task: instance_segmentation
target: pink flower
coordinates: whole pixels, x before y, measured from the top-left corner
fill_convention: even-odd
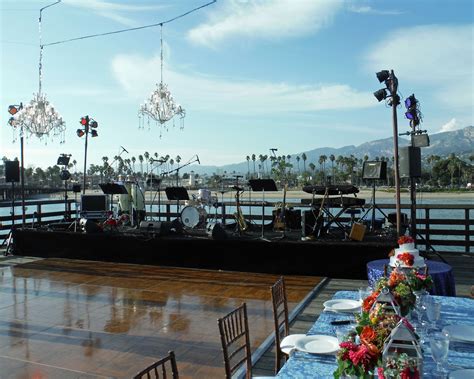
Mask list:
[[[386,379],[384,375],[384,371],[383,367],[378,367],[377,371],[378,377],[378,379]]]
[[[366,361],[369,360],[366,358],[370,358],[367,347],[364,345],[360,345],[359,349],[356,351],[351,351],[349,352],[349,356],[352,362],[355,366],[359,365],[359,363],[361,363],[365,366]]]
[[[358,346],[352,342],[348,341],[347,341],[340,343],[339,347],[344,348],[353,351],[357,350]]]

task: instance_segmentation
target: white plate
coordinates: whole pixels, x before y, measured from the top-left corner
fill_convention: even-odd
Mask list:
[[[449,334],[449,338],[453,340],[461,341],[466,342],[474,342],[474,325],[449,325],[451,326],[447,326],[442,330]]]
[[[360,309],[361,305],[360,301],[353,300],[349,299],[335,299],[333,300],[329,300],[323,303],[324,307],[329,310],[339,312],[346,312],[357,311]]]
[[[336,337],[325,335],[313,335],[311,336],[306,336],[296,341],[295,344],[296,349],[300,351],[315,354],[333,354],[337,352],[339,348],[339,343]]]
[[[474,369],[463,369],[461,370],[457,370],[449,373],[449,379],[473,379],[474,377]]]

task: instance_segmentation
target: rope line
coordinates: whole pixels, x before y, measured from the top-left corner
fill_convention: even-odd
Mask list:
[[[216,2],[218,0],[214,0],[210,2],[193,9],[182,14],[174,17],[168,20],[153,24],[132,28],[125,29],[109,32],[89,35],[58,41],[45,44],[42,45],[43,47],[61,44],[74,41],[92,38],[121,33],[126,32],[139,30],[154,27],[161,26],[176,20],[196,11],[206,7]]]

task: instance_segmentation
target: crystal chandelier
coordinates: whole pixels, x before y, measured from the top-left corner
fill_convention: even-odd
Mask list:
[[[35,135],[40,138],[49,137],[51,132],[55,136],[60,136],[62,142],[64,142],[65,123],[62,118],[52,105],[47,99],[45,94],[42,93],[42,62],[43,48],[41,34],[41,16],[44,9],[59,2],[58,2],[40,9],[39,26],[39,42],[40,46],[39,65],[39,88],[38,93],[33,94],[33,98],[14,118],[14,125],[20,127],[22,131],[25,130],[31,135]]]
[[[161,126],[172,119],[175,116],[179,116],[181,123],[181,130],[184,126],[185,109],[176,103],[167,86],[163,81],[163,47],[162,30],[163,24],[160,24],[160,28],[161,64],[161,82],[155,86],[157,87],[151,94],[145,104],[141,105],[138,114],[142,126],[145,119],[149,122],[152,120]]]

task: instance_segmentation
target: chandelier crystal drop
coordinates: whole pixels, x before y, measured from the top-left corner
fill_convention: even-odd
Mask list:
[[[143,122],[146,118],[149,126],[151,120],[162,126],[176,116],[178,116],[180,120],[180,126],[182,130],[184,127],[184,120],[186,113],[183,107],[176,103],[168,88],[167,84],[163,83],[163,48],[162,27],[161,23],[160,35],[161,53],[160,60],[161,58],[161,79],[160,83],[156,85],[156,89],[151,94],[145,103],[140,106],[138,113],[140,121],[140,126],[143,126]]]

